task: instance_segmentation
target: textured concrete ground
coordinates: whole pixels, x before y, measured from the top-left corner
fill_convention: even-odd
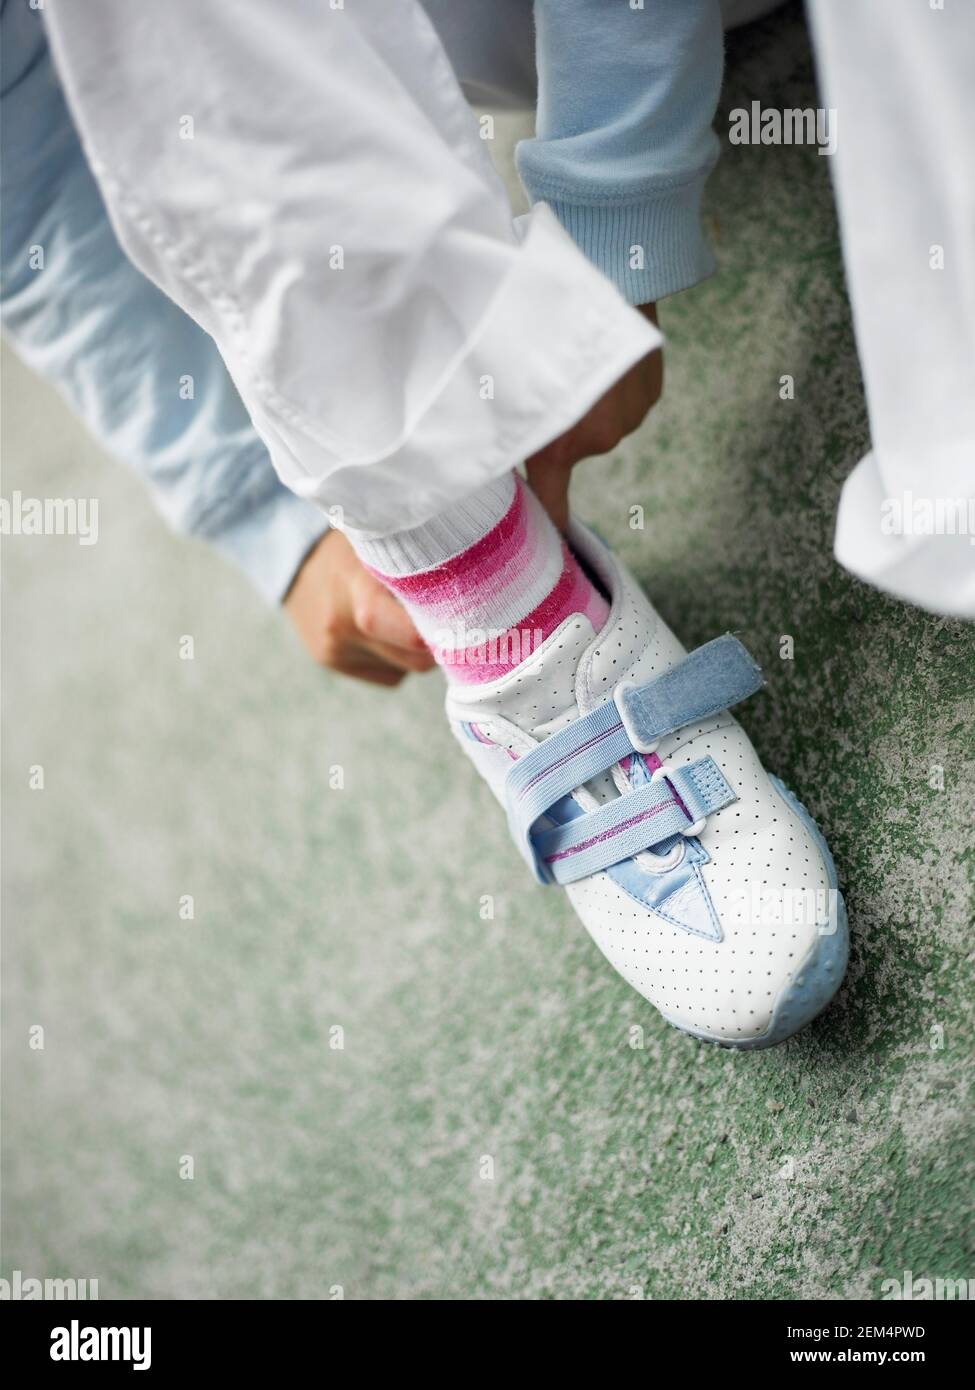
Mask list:
[[[613,458],[580,470],[577,505],[637,570],[669,623],[692,645],[730,628],[741,632],[768,670],[770,693],[745,705],[742,717],[766,760],[810,806],[831,842],[849,904],[853,939],[850,974],[835,1006],[805,1034],[771,1053],[739,1055],[700,1046],[670,1029],[609,969],[561,899],[529,885],[497,811],[442,727],[436,676],[389,695],[321,676],[242,580],[201,549],[167,535],[136,483],[92,444],[47,390],[5,359],[5,494],[99,496],[101,538],[89,549],[66,537],[4,541],[4,1156],[2,1273],[98,1277],[102,1298],[318,1297],[383,1298],[879,1297],[883,1278],[975,1276],[972,1223],[973,630],[890,602],[836,570],[829,550],[839,486],[868,439],[825,160],[806,148],[728,148],[709,192],[721,274],[663,308],[669,347],[666,398],[645,428]],[[801,15],[793,8],[731,39],[724,110],[757,97],[772,107],[815,104]],[[795,376],[796,400],[779,400],[779,377]],[[495,895],[496,919],[480,920],[481,894]],[[646,530],[629,529],[633,504],[646,508]],[[45,789],[29,790],[28,768],[41,764]],[[195,660],[177,657],[183,635],[195,638]],[[44,1026],[44,1050],[27,1045],[32,1026]],[[194,896],[194,921],[178,916],[184,894]],[[785,634],[794,637],[794,661],[778,655]]]

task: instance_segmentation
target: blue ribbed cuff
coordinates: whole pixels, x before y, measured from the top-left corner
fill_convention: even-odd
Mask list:
[[[208,538],[215,549],[238,565],[248,576],[268,603],[277,603],[282,600],[309,550],[328,528],[327,518],[320,508],[298,497],[280,483],[275,488],[241,516]]]
[[[715,261],[701,225],[700,206],[705,179],[701,178],[678,188],[656,193],[637,202],[620,204],[608,201],[581,202],[549,198],[545,199],[560,222],[586,256],[615,284],[629,304],[637,305],[655,301],[695,285],[715,271]]]

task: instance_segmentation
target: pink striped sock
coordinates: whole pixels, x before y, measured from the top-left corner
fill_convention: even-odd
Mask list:
[[[608,617],[608,605],[585,574],[535,497],[514,472],[491,483],[422,527],[379,540],[364,540],[353,533],[349,538],[370,570],[401,599],[431,651],[451,681],[477,683],[498,679],[530,655],[571,615],[583,614],[598,632]]]

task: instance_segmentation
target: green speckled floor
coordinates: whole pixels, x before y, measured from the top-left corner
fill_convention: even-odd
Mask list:
[[[637,570],[666,618],[690,645],[737,629],[768,668],[770,693],[745,705],[742,717],[764,757],[815,813],[831,843],[852,917],[852,967],[837,1003],[809,1032],[774,1052],[738,1055],[698,1045],[669,1028],[609,969],[560,897],[529,886],[497,810],[441,724],[436,676],[391,696],[322,677],[242,580],[201,549],[168,536],[131,476],[102,456],[51,395],[5,358],[5,494],[99,496],[101,541],[87,550],[66,537],[4,542],[4,952],[3,1273],[99,1278],[101,1297],[326,1297],[340,1285],[348,1298],[878,1297],[885,1277],[975,1277],[972,1222],[973,629],[899,606],[838,572],[829,551],[836,496],[868,438],[824,158],[809,149],[727,148],[709,193],[722,271],[712,282],[663,306],[670,346],[665,403],[618,457],[580,470],[576,504]],[[815,104],[802,22],[796,7],[730,40],[725,110],[759,96],[767,106]],[[628,529],[634,503],[652,519],[645,532]],[[45,790],[28,791],[28,767],[43,764]],[[783,373],[796,378],[796,401],[778,399]],[[495,921],[479,918],[481,894],[496,896]],[[195,660],[177,659],[181,635],[194,635]],[[28,1029],[43,1025],[45,1050],[29,1049]],[[192,923],[177,915],[183,894],[196,901]],[[795,660],[779,659],[782,635],[794,637]],[[334,764],[344,767],[345,790],[328,789]]]

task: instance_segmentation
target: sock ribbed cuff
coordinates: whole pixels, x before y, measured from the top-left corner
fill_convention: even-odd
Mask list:
[[[361,560],[381,576],[393,578],[416,574],[436,567],[455,557],[479,540],[501,521],[511,507],[515,497],[515,474],[510,472],[484,485],[420,526],[385,537],[368,539],[353,530],[346,529],[346,535]]]

